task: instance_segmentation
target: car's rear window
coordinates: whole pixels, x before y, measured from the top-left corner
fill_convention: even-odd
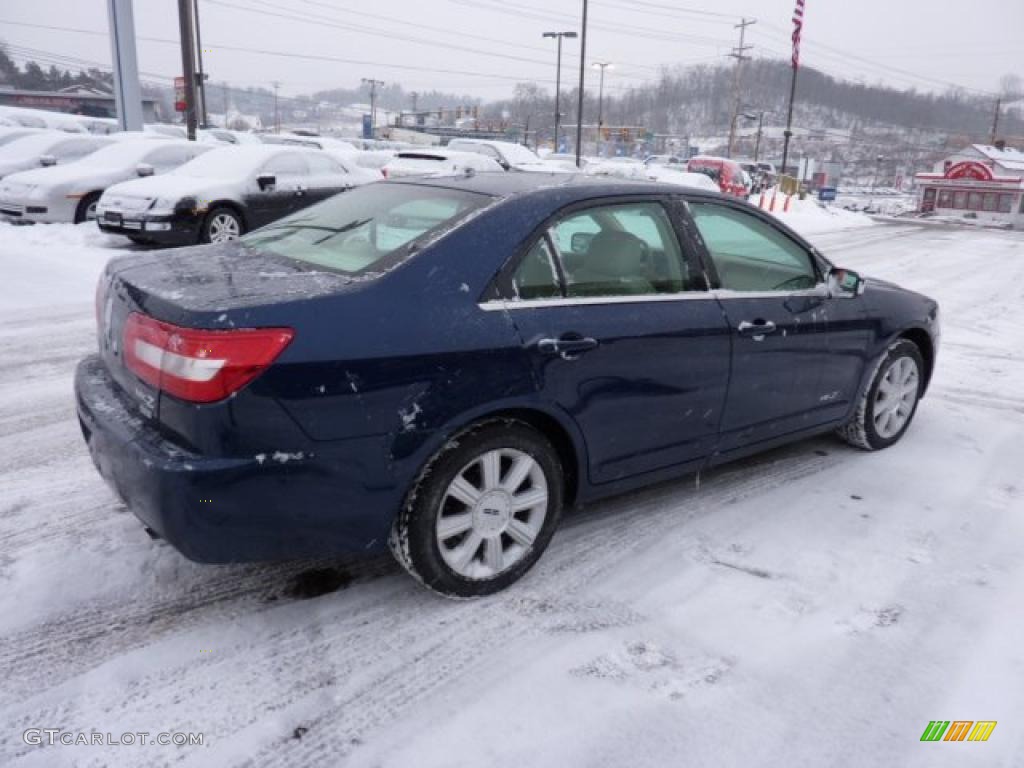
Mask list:
[[[246,245],[290,258],[351,274],[383,269],[409,251],[413,245],[420,245],[450,229],[467,215],[493,199],[486,195],[437,187],[400,184],[375,183],[341,194],[242,237]]]

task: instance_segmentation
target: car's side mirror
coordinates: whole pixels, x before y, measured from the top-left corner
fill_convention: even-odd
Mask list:
[[[141,163],[137,165],[136,170],[137,176],[142,177],[147,177],[155,175],[155,167],[147,163]]]
[[[257,177],[257,181],[260,191],[272,191],[276,185],[276,176],[272,174],[263,174]]]
[[[573,253],[579,254],[583,254],[588,252],[595,234],[583,232],[577,232],[572,235],[570,243],[570,248]]]
[[[49,154],[43,155],[39,158],[39,164],[43,167],[48,167],[55,166],[58,162],[56,156]]]
[[[857,273],[851,270],[842,268],[833,268],[828,275],[828,287],[830,296],[834,298],[840,297],[853,298],[862,295],[865,289],[865,280]]]

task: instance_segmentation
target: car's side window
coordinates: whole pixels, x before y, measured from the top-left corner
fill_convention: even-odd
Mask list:
[[[310,173],[306,160],[303,156],[296,154],[282,154],[270,159],[263,167],[262,173],[274,175],[278,177],[287,177],[306,176]]]
[[[556,271],[554,256],[548,243],[547,237],[541,237],[523,258],[512,277],[512,286],[515,299],[524,300],[551,298],[561,297],[561,285]]]
[[[600,206],[566,216],[551,229],[551,235],[557,249],[565,279],[567,297],[619,296],[678,293],[691,288],[691,282],[683,255],[667,212],[660,203],[643,202]]]
[[[814,287],[819,280],[810,255],[805,249],[769,224],[749,213],[731,207],[713,203],[691,203],[690,211],[718,274],[723,289],[750,292],[807,290]]]

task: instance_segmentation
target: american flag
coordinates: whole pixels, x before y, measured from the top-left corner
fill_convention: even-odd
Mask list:
[[[803,26],[803,20],[805,4],[805,0],[796,0],[796,6],[794,11],[793,20],[794,28],[792,36],[793,45],[792,60],[792,65],[794,69],[799,68],[801,34]]]

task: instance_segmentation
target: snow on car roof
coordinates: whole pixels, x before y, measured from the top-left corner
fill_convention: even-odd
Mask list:
[[[284,154],[307,154],[313,152],[320,154],[320,150],[297,146],[279,145],[248,144],[218,147],[210,151],[170,172],[170,175],[186,176],[198,178],[219,178],[234,179],[243,178],[255,170],[270,158]]]
[[[73,140],[95,142],[98,146],[107,145],[111,141],[106,137],[95,136],[88,134],[70,134],[66,132],[55,130],[48,130],[22,137],[0,147],[0,157],[12,159],[18,159],[46,154],[52,147],[64,141]]]

